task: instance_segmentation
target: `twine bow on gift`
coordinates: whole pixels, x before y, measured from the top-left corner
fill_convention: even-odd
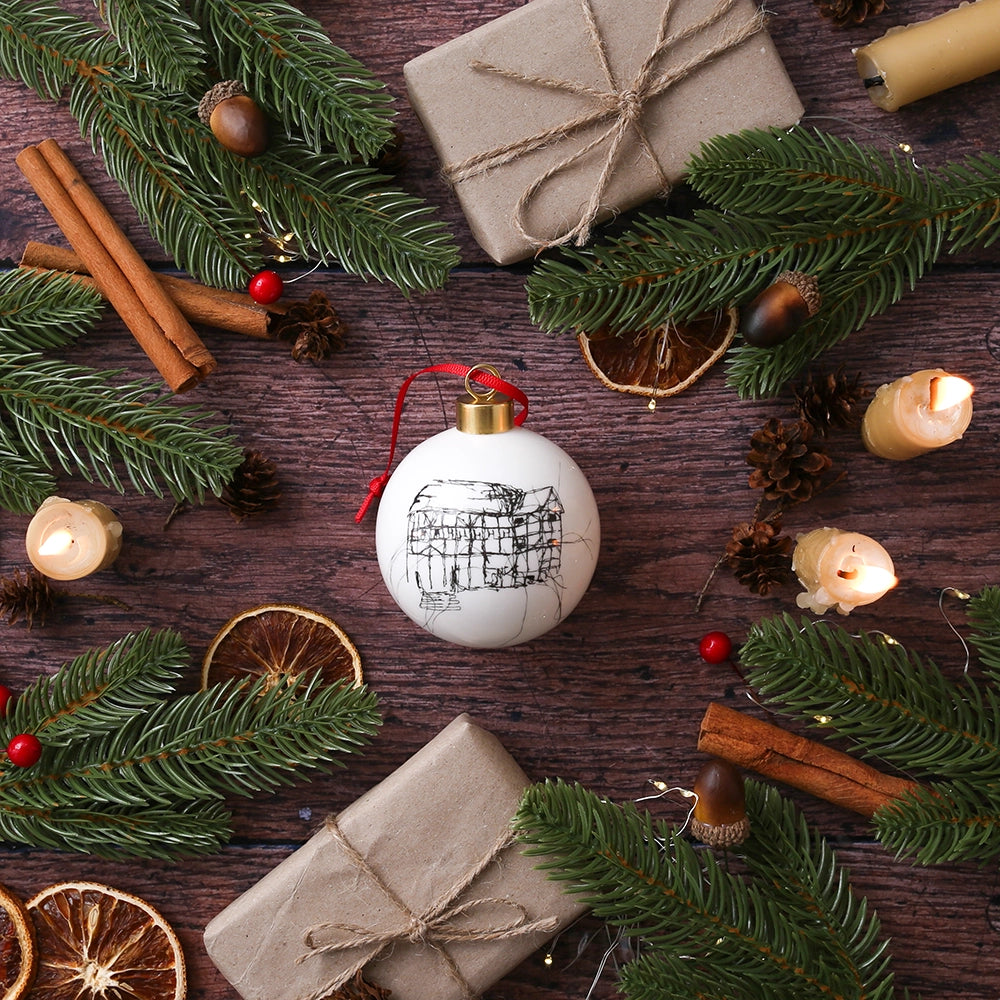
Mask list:
[[[355,975],[360,969],[397,943],[411,943],[432,948],[468,1000],[474,1000],[476,994],[445,946],[451,942],[496,940],[539,932],[552,932],[558,927],[556,917],[529,920],[527,910],[519,903],[499,897],[487,897],[456,903],[457,898],[513,841],[512,833],[505,830],[486,854],[422,912],[414,912],[386,883],[346,838],[332,816],[326,822],[327,828],[338,841],[350,860],[392,904],[399,917],[394,922],[367,927],[335,922],[324,922],[308,928],[304,935],[305,953],[296,960],[301,963],[316,955],[331,954],[360,947],[372,949],[352,966],[341,971],[309,999],[314,1000],[327,995]],[[510,911],[510,917],[497,923],[483,926],[459,924],[459,918],[490,906]]]
[[[728,14],[738,0],[720,0],[705,18],[670,35],[667,31],[676,0],[666,0],[654,46],[630,82],[619,86],[613,71],[606,47],[589,0],[579,0],[590,39],[609,88],[606,92],[576,81],[527,74],[477,59],[470,62],[471,67],[509,80],[588,97],[593,101],[592,107],[576,117],[522,139],[483,152],[443,168],[444,175],[452,184],[469,179],[595,125],[610,121],[608,128],[559,162],[549,167],[524,190],[515,207],[513,224],[521,237],[540,250],[574,241],[579,247],[588,242],[627,136],[634,133],[642,151],[652,165],[663,196],[669,193],[671,187],[641,121],[647,103],[719,56],[739,46],[763,29],[766,19],[758,8],[749,20],[726,31],[724,36],[683,62],[658,73],[657,64],[674,46],[716,24]],[[529,204],[543,185],[596,148],[607,146],[601,171],[579,222],[560,235],[547,240],[528,233],[524,218]]]

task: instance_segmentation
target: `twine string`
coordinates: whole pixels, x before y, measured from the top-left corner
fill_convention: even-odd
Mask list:
[[[592,99],[592,107],[569,120],[510,143],[500,145],[444,167],[443,174],[452,183],[470,179],[595,125],[610,122],[609,126],[584,145],[544,171],[522,192],[514,211],[513,224],[519,235],[536,248],[545,249],[574,241],[579,247],[587,243],[613,175],[626,138],[633,133],[645,158],[652,164],[662,195],[668,194],[671,187],[641,120],[646,104],[724,53],[738,47],[763,29],[766,19],[759,8],[748,21],[725,32],[724,36],[683,62],[657,75],[656,66],[661,57],[681,42],[716,24],[730,12],[737,0],[722,0],[701,20],[669,35],[668,27],[676,0],[666,0],[655,43],[632,80],[622,87],[616,80],[604,40],[589,0],[579,0],[589,38],[607,82],[608,90],[601,90],[576,81],[528,74],[481,60],[470,60],[471,68],[519,83],[578,95]],[[529,206],[543,185],[594,150],[606,145],[607,151],[600,173],[579,221],[559,236],[544,240],[530,233],[524,220]]]
[[[335,922],[318,923],[306,929],[302,940],[306,951],[295,960],[300,963],[315,955],[331,954],[359,947],[375,948],[374,954],[366,953],[350,967],[341,971],[309,999],[317,1000],[336,989],[397,942],[405,942],[432,948],[467,1000],[474,1000],[476,994],[445,946],[451,942],[496,940],[533,933],[554,931],[558,925],[555,916],[531,921],[525,907],[511,900],[498,897],[485,897],[458,903],[454,902],[503,851],[513,843],[513,833],[506,829],[477,863],[471,866],[432,903],[418,914],[394,891],[347,839],[334,817],[328,817],[326,825],[349,859],[392,904],[403,919],[394,927],[367,927]],[[489,905],[510,910],[509,918],[496,924],[479,927],[460,925],[457,919]]]

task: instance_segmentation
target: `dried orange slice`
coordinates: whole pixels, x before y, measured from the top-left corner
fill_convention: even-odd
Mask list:
[[[723,310],[703,314],[682,324],[668,323],[654,328],[618,334],[612,333],[605,328],[578,336],[578,342],[588,367],[605,386],[618,391],[656,398],[678,394],[692,384],[722,357],[732,340],[738,326],[738,311],[734,306]]]
[[[40,958],[31,1000],[107,1000],[126,997],[130,1000],[182,1000],[186,994],[186,975],[183,951],[174,931],[159,912],[142,899],[102,884],[89,882],[65,882],[45,888],[26,903],[35,927]]]
[[[238,677],[268,678],[264,689],[318,670],[327,684],[350,679],[356,686],[363,683],[360,655],[355,646],[340,626],[327,616],[300,606],[288,604],[266,604],[243,611],[225,624],[210,644],[202,663],[202,688]]]
[[[25,994],[35,977],[37,965],[37,950],[34,929],[24,902],[5,886],[0,885],[0,987],[2,1000],[16,1000]]]

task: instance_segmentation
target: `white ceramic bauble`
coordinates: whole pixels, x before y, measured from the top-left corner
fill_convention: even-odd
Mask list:
[[[599,514],[589,482],[568,454],[543,436],[518,426],[499,433],[468,433],[455,427],[436,435],[414,448],[393,472],[379,501],[375,546],[382,576],[394,600],[414,622],[441,639],[469,647],[498,648],[528,642],[553,628],[571,613],[589,586],[597,562],[600,540]]]

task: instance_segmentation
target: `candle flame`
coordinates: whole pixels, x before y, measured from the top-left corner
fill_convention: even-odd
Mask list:
[[[41,555],[46,556],[61,554],[66,552],[74,545],[74,538],[70,531],[66,529],[60,529],[51,533],[40,545],[38,550]]]
[[[957,376],[946,375],[932,378],[929,383],[930,407],[931,412],[938,412],[956,406],[971,396],[974,387],[966,380]]]
[[[863,565],[851,569],[839,570],[837,575],[848,582],[852,588],[860,594],[870,595],[881,594],[896,586],[899,579],[890,571],[878,567]]]

